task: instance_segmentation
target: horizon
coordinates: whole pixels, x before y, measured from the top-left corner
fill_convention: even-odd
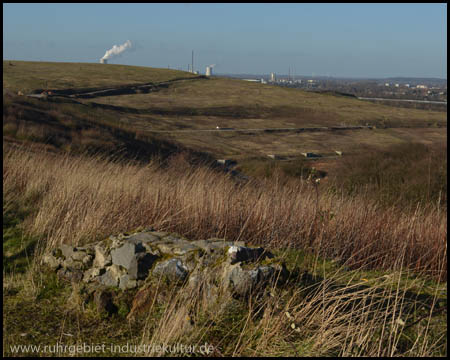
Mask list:
[[[400,78],[424,78],[447,79],[446,38],[446,4],[213,4],[4,4],[3,9],[3,60],[96,63],[110,51],[112,55],[107,63],[180,70],[187,71],[191,63],[191,54],[194,50],[194,69],[203,74],[207,65],[216,64],[213,73],[226,75],[251,74],[290,73],[294,76],[369,79]],[[129,40],[133,46],[120,48]]]
[[[390,79],[416,79],[443,80],[447,81],[447,78],[429,77],[400,76],[378,77],[362,77],[340,76],[331,76],[318,74],[314,74],[313,76],[299,74],[291,75],[291,77],[295,78],[302,77],[307,78],[311,77],[316,78],[347,79],[375,80]],[[236,75],[241,76],[245,75],[254,76],[270,76],[270,73],[218,73],[214,72],[212,76],[229,76]],[[77,64],[79,63],[94,64],[98,64],[95,62],[79,62],[57,61],[35,61],[12,59],[3,59],[3,61],[19,61],[40,62]],[[158,68],[156,67],[141,65],[115,64],[107,64],[110,65],[137,66],[139,67]],[[169,68],[168,70],[184,71],[187,72],[186,70],[174,68]],[[278,76],[288,76],[288,74],[279,73],[281,74],[275,74]],[[157,69],[168,69],[163,67]],[[199,75],[203,75],[201,72]]]

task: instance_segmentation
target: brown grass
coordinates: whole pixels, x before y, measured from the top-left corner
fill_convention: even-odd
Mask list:
[[[53,62],[9,61],[3,61],[3,87],[16,92],[20,90],[25,94],[36,89],[53,89],[86,88],[112,86],[153,82],[159,82],[171,80],[182,77],[185,78],[194,78],[198,76],[184,71],[134,66],[116,65],[112,64],[104,65],[97,63],[75,63]]]
[[[418,324],[410,311],[421,304],[408,293],[412,289],[422,288],[424,284],[421,279],[407,284],[402,283],[402,277],[408,273],[403,270],[371,280],[370,286],[365,279],[337,287],[336,282],[343,282],[340,270],[310,286],[299,288],[292,284],[290,291],[273,289],[269,292],[277,295],[260,298],[251,298],[246,302],[237,303],[225,295],[215,304],[202,295],[202,290],[189,288],[179,289],[170,295],[162,315],[156,323],[149,315],[146,321],[146,329],[141,340],[141,344],[155,343],[169,345],[184,343],[200,345],[206,343],[213,345],[215,356],[259,356],[263,354],[267,356],[361,356],[388,356],[409,355],[422,356],[442,353],[443,333],[429,335],[438,329],[431,319],[433,312],[438,307],[436,294],[430,297],[428,320],[411,331],[411,326]]]
[[[293,247],[314,252],[322,256],[338,259],[353,267],[392,269],[406,267],[425,274],[446,278],[446,214],[443,210],[418,206],[412,215],[393,208],[380,208],[376,203],[361,196],[350,199],[337,195],[321,193],[317,185],[303,181],[294,181],[282,184],[275,179],[253,182],[238,186],[229,177],[203,166],[191,167],[182,156],[174,158],[169,167],[162,169],[156,161],[144,166],[107,161],[101,158],[64,156],[52,154],[31,153],[23,150],[4,148],[3,184],[4,205],[13,202],[32,203],[36,211],[26,220],[29,233],[44,236],[40,251],[47,251],[60,243],[78,244],[92,241],[120,231],[127,231],[142,226],[153,226],[157,229],[175,231],[194,239],[217,236],[275,247]]]

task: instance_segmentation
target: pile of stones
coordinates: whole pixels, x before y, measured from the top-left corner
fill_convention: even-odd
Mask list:
[[[243,241],[232,242],[217,238],[191,241],[181,236],[147,229],[133,234],[121,234],[110,237],[102,241],[81,247],[76,247],[64,244],[43,257],[43,262],[61,277],[72,282],[85,283],[94,288],[116,288],[125,291],[129,289],[141,289],[151,280],[163,281],[167,284],[185,284],[193,286],[208,279],[208,283],[230,292],[235,298],[244,297],[264,290],[272,280],[283,281],[288,277],[288,272],[284,265],[273,256],[273,254],[260,247],[249,247]]]

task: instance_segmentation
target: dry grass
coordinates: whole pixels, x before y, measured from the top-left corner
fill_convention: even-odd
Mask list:
[[[294,271],[303,263],[292,258],[292,250],[281,251],[280,255],[289,264],[292,277],[284,286],[271,288],[264,297],[250,297],[243,302],[219,293],[218,302],[212,302],[201,283],[197,288],[177,288],[149,291],[149,307],[144,313],[144,319],[127,322],[119,317],[106,321],[95,318],[92,312],[86,310],[74,292],[52,283],[40,271],[36,261],[26,274],[4,274],[4,294],[20,291],[17,305],[6,294],[7,308],[14,313],[6,316],[7,330],[14,329],[15,317],[26,312],[16,307],[33,306],[35,321],[43,321],[61,337],[66,333],[77,334],[73,341],[95,343],[111,341],[107,331],[131,334],[125,341],[138,344],[174,345],[178,344],[213,345],[215,356],[446,356],[446,326],[441,315],[446,306],[440,304],[442,284],[430,287],[427,279],[413,276],[411,269],[442,281],[446,280],[446,212],[418,207],[413,215],[392,209],[382,209],[362,197],[352,200],[321,192],[316,182],[281,183],[274,180],[238,185],[230,178],[205,167],[190,167],[182,156],[173,159],[169,166],[163,168],[155,161],[146,166],[107,161],[103,158],[81,157],[28,151],[23,148],[4,148],[3,184],[4,210],[13,204],[32,207],[23,225],[28,233],[40,236],[37,256],[62,242],[76,244],[93,241],[113,233],[151,225],[161,230],[177,231],[192,239],[219,236],[263,244],[276,249],[294,247],[315,252],[308,261],[313,263],[314,275],[308,282]],[[322,262],[318,255],[340,258],[342,266]],[[7,344],[17,344],[17,333],[7,337]],[[390,269],[384,276],[368,269]],[[93,331],[92,320],[104,333]],[[47,333],[45,341],[54,341]]]
[[[53,89],[86,88],[112,86],[153,82],[159,82],[171,80],[181,77],[185,78],[196,77],[196,75],[182,71],[134,66],[116,65],[112,64],[104,65],[96,63],[74,63],[52,62],[8,61],[3,61],[3,87],[16,92],[20,90],[25,94],[36,89]]]
[[[351,259],[349,266],[392,269],[404,266],[429,275],[442,274],[441,270],[446,267],[446,211],[418,206],[412,215],[393,208],[383,208],[361,196],[349,199],[338,195],[320,193],[318,186],[304,181],[278,182],[276,178],[266,181],[251,182],[239,186],[231,179],[206,167],[191,167],[183,156],[174,157],[168,168],[163,169],[155,162],[142,166],[109,161],[99,158],[76,157],[48,154],[32,153],[15,149],[4,149],[3,183],[4,203],[32,201],[36,208],[35,213],[26,220],[28,230],[35,235],[46,235],[40,250],[48,250],[62,243],[78,244],[95,240],[116,232],[127,231],[143,226],[153,226],[157,229],[175,231],[194,239],[217,236],[235,240],[242,239],[251,243],[282,247],[293,247],[315,252],[319,255],[345,261]]]
[[[339,270],[307,287],[297,287],[294,282],[281,289],[273,287],[267,297],[251,297],[244,303],[223,296],[215,303],[201,295],[204,287],[178,289],[171,294],[162,315],[156,324],[149,311],[144,334],[139,344],[163,344],[169,346],[179,343],[200,345],[206,342],[214,347],[213,356],[384,356],[427,356],[445,353],[445,325],[437,326],[433,319],[436,309],[442,310],[437,303],[438,296],[430,296],[425,315],[418,319],[417,310],[424,302],[410,296],[410,290],[424,287],[424,282],[418,279],[405,285],[403,278],[407,272],[401,270],[386,276],[371,279],[369,284],[366,279],[355,281],[347,280],[346,284],[338,286],[346,275]],[[357,270],[352,276],[359,275]]]
[[[436,122],[445,126],[447,122],[445,112],[427,111],[412,109],[401,109],[367,102],[359,100],[314,93],[296,89],[251,83],[242,80],[222,78],[209,78],[211,79],[175,83],[165,89],[147,94],[139,94],[96,98],[91,101],[112,105],[144,110],[160,109],[169,110],[184,110],[187,116],[190,110],[195,114],[223,117],[223,126],[236,126],[233,120],[240,119],[239,128],[255,128],[255,120],[259,120],[258,125],[263,128],[284,127],[355,125],[381,125],[413,127],[422,126]]]

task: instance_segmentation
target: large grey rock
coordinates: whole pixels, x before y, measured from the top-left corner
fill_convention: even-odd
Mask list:
[[[264,289],[271,281],[280,280],[284,280],[287,274],[287,270],[282,265],[272,266],[258,266],[254,268],[247,269],[243,267],[241,263],[235,263],[224,267],[222,278],[225,286],[228,289],[235,295],[240,296],[246,296],[257,293]]]
[[[152,272],[153,276],[159,277],[160,276],[170,280],[178,282],[179,281],[184,281],[188,275],[188,271],[187,267],[183,264],[181,260],[176,258],[172,258],[164,261],[162,261],[156,264]]]
[[[154,262],[158,259],[158,256],[147,252],[144,246],[140,242],[135,243],[126,241],[121,247],[111,250],[112,264],[124,267],[131,279],[144,279],[148,274],[149,270]]]

